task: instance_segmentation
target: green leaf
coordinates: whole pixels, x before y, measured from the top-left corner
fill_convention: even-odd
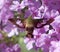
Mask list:
[[[26,34],[26,32],[20,32],[19,35],[19,37],[24,37]]]
[[[39,52],[42,52],[41,48],[40,50],[39,48]]]
[[[29,50],[28,51],[24,42],[24,40],[21,36],[19,39],[19,43],[21,48],[21,52],[35,52],[35,50],[33,49]]]
[[[35,49],[27,50],[26,45],[24,42],[24,36],[26,35],[24,31],[22,34],[21,32],[17,38],[18,40],[18,44],[19,44],[21,48],[21,52],[36,52],[36,50]],[[42,52],[42,50],[40,48],[38,52]]]

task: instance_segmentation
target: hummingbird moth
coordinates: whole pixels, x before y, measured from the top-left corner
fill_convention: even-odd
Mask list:
[[[55,20],[53,19],[52,18],[48,20],[45,24],[42,24],[40,23],[43,23],[44,18],[38,19],[32,19],[32,17],[27,17],[29,18],[22,18],[24,19],[20,18],[15,18],[17,19],[14,18],[9,19],[10,23],[11,22],[19,28],[22,28],[26,30],[26,37],[33,38],[34,37],[32,33],[33,33],[34,28],[41,28],[45,26],[46,25],[50,25],[50,23],[51,23]],[[16,24],[16,22],[17,20],[22,21],[20,22],[24,25],[20,26],[19,24]],[[40,26],[36,26],[39,24],[37,23],[41,24]]]
[[[19,28],[25,29],[26,33],[26,37],[33,38],[34,36],[33,37],[33,32],[34,28],[41,28],[45,26],[46,25],[50,25],[50,23],[51,23],[55,20],[53,19],[52,18],[48,20],[44,25],[43,22],[45,19],[46,18],[37,19],[33,19],[32,16],[31,16],[27,18],[23,18],[24,16],[25,10],[29,8],[27,7],[26,7],[20,11],[22,12],[16,16],[20,16],[20,18],[12,18],[8,20],[11,22]],[[17,20],[21,21],[22,25],[21,27],[21,25],[16,23],[16,21],[19,21]],[[38,24],[41,24],[39,27]],[[42,2],[41,0],[40,2]],[[41,4],[42,6],[42,3]]]

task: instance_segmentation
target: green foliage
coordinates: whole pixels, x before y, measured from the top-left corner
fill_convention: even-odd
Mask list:
[[[21,33],[20,33],[18,37],[18,44],[20,44],[21,50],[21,52],[36,52],[36,50],[35,49],[27,50],[26,46],[24,42],[24,40],[25,32]],[[42,52],[40,48],[39,51],[40,52]]]
[[[11,42],[10,43],[12,42],[13,44],[18,43],[19,44],[21,48],[21,52],[36,52],[36,50],[35,49],[27,50],[26,46],[24,42],[24,36],[27,34],[25,32],[21,32],[21,34],[20,32],[18,36],[13,36],[9,38],[7,37],[5,37],[3,41],[0,41],[0,43],[4,41],[7,43]],[[6,33],[2,32],[0,33],[4,34]],[[42,52],[40,49],[39,52]]]
[[[19,39],[19,43],[21,48],[21,52],[35,52],[35,50],[34,49],[28,50],[27,49],[25,43],[24,45],[24,40],[21,36]]]

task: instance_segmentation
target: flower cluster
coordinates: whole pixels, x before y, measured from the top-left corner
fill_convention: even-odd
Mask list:
[[[6,46],[6,42],[5,44],[4,42],[0,44],[0,52],[20,52],[20,48],[18,44],[12,45],[13,44],[7,45]]]
[[[43,52],[59,52],[60,50],[60,44],[59,46],[60,42],[60,0],[0,0],[0,51],[3,52],[19,52],[21,51],[20,48],[19,44],[14,41],[9,43],[9,45],[7,45],[7,43],[5,39],[11,39],[7,41],[9,42],[12,38],[12,37],[16,36],[18,37],[20,32],[26,31],[26,36],[22,37],[24,38],[24,42],[26,45],[27,50],[29,50],[33,48],[39,51],[40,48],[42,51]],[[14,42],[15,42],[15,44],[11,44]],[[15,39],[16,41],[16,38]]]

